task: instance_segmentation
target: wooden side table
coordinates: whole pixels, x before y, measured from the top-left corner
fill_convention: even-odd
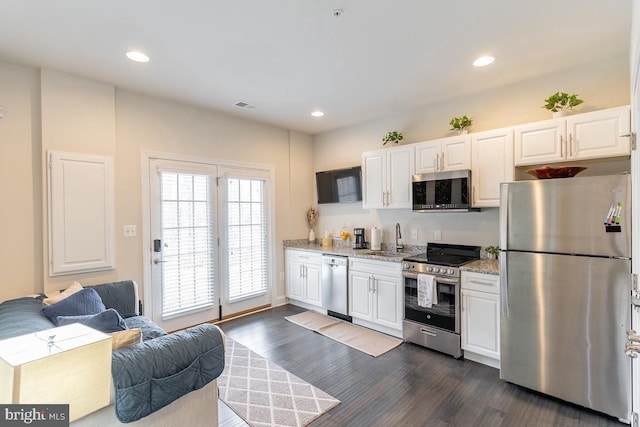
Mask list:
[[[11,404],[69,404],[70,418],[71,422],[108,405],[110,401],[111,373],[111,336],[77,323],[8,339],[0,341],[0,403]]]

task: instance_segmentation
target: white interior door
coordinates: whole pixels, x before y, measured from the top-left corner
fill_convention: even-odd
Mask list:
[[[151,252],[152,319],[164,329],[170,332],[219,318],[217,282],[218,271],[216,210],[217,204],[217,166],[185,162],[150,159],[149,172],[150,178]]]

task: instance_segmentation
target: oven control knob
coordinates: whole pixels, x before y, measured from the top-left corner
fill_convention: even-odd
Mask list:
[[[439,273],[440,271],[440,269],[439,268],[435,268],[432,270],[436,273]]]
[[[452,269],[448,269],[447,272],[449,275],[453,275],[454,274],[454,270]]]
[[[427,267],[427,271],[431,272],[434,271],[433,267]]]
[[[409,264],[407,263],[403,263],[403,269],[409,269]]]

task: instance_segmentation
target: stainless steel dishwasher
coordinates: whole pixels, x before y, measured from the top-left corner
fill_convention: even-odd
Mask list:
[[[323,306],[329,315],[343,319],[351,322],[352,320],[348,313],[348,277],[347,273],[348,267],[348,257],[331,255],[324,254],[322,258],[321,281]]]

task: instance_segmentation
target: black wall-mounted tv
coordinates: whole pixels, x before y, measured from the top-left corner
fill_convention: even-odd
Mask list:
[[[361,166],[343,169],[316,172],[316,183],[318,200],[318,204],[357,202],[362,200],[361,175]]]

